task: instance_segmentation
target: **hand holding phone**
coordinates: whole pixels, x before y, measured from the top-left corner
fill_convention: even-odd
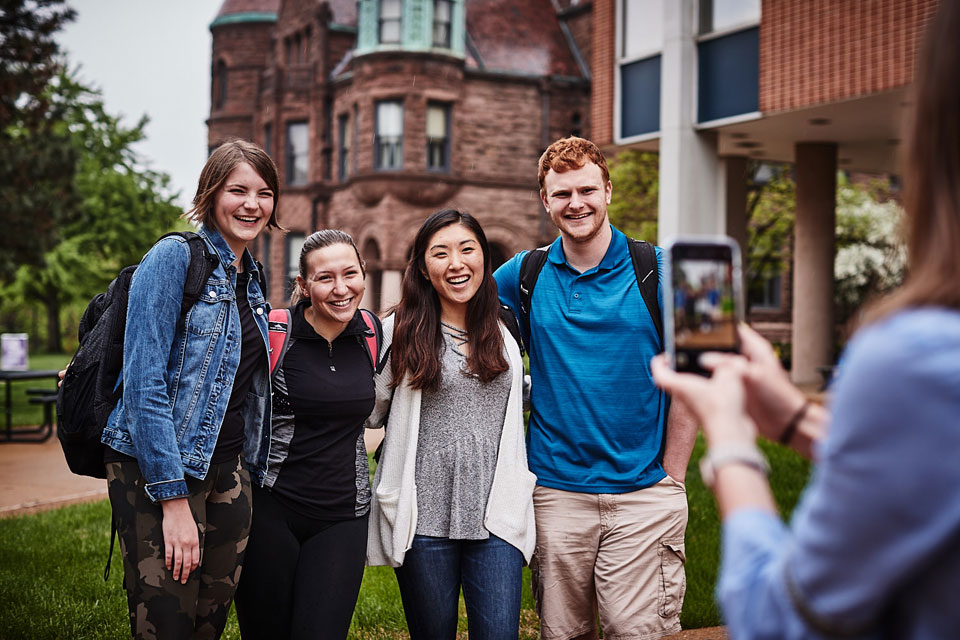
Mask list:
[[[666,245],[665,276],[666,289],[664,293],[666,351],[674,370],[709,375],[699,364],[699,356],[707,351],[739,352],[739,339],[736,327],[743,319],[742,271],[739,246],[733,239],[725,236],[687,236],[674,239]]]

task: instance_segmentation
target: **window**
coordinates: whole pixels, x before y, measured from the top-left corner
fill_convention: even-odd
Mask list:
[[[273,150],[273,140],[272,123],[267,122],[264,126],[264,149],[272,158]]]
[[[705,34],[746,25],[754,25],[758,23],[761,15],[761,0],[700,0],[699,33]]]
[[[427,109],[426,126],[427,154],[427,169],[437,171],[449,171],[449,105],[434,103],[428,103]]]
[[[765,278],[757,289],[750,292],[750,305],[752,309],[757,309],[778,310],[782,308],[781,299],[782,277],[780,274]]]
[[[662,8],[663,4],[662,0],[623,0],[622,36],[621,57],[626,58],[635,58],[662,51],[663,45],[663,34],[662,30],[663,20]]]
[[[301,233],[292,232],[285,235],[287,259],[286,261],[287,269],[288,295],[292,294],[295,286],[296,278],[299,274],[299,259],[301,250],[305,242],[305,235]]]
[[[378,169],[400,169],[402,165],[403,117],[403,106],[399,100],[376,102],[376,114],[375,153],[374,166]]]
[[[402,0],[380,0],[379,13],[379,40],[381,44],[399,44],[401,41],[401,30]]]
[[[660,129],[661,56],[663,45],[663,0],[622,0],[618,5],[619,11],[618,49],[619,54],[617,74],[618,140],[655,133]]]
[[[452,0],[434,0],[433,27],[433,46],[437,47],[450,48],[450,43],[451,9],[452,4]]]
[[[698,63],[697,116],[698,122],[703,123],[755,112],[759,110],[759,23],[761,11],[761,0],[701,0],[700,4],[698,49],[697,54]]]
[[[306,185],[308,178],[309,154],[309,141],[308,122],[297,122],[287,124],[285,164],[286,168],[286,183],[291,186]]]
[[[216,108],[222,108],[225,103],[227,95],[227,68],[225,62],[222,60],[218,60],[216,67],[215,79],[216,85],[216,92],[214,100]]]
[[[338,118],[338,138],[339,142],[338,163],[338,177],[341,182],[348,177],[348,165],[352,134],[350,124],[349,114],[341,114]]]

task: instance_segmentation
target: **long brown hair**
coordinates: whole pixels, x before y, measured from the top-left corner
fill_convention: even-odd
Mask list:
[[[467,363],[470,371],[486,384],[509,368],[503,353],[503,339],[499,327],[499,307],[497,287],[492,275],[492,265],[488,242],[480,225],[470,214],[453,209],[444,209],[429,216],[417,233],[412,252],[403,276],[401,298],[394,310],[396,316],[392,352],[392,371],[395,386],[408,375],[411,388],[434,391],[439,388],[441,380],[440,356],[443,344],[440,322],[441,308],[439,297],[427,276],[425,256],[430,239],[442,228],[452,224],[461,224],[475,235],[482,249],[484,270],[480,287],[467,305],[466,328],[472,348]]]
[[[960,0],[943,0],[929,24],[918,58],[913,90],[915,104],[905,165],[905,229],[907,252],[907,277],[903,286],[891,296],[877,304],[867,315],[867,322],[873,322],[897,310],[911,306],[939,306],[960,309],[960,179],[960,27]]]

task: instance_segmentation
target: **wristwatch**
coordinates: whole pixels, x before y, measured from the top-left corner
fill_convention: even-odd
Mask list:
[[[700,460],[700,471],[702,479],[707,488],[713,489],[716,479],[716,471],[727,464],[740,464],[756,470],[765,475],[769,475],[769,465],[759,449],[754,444],[740,443],[725,443],[709,448],[706,454]]]

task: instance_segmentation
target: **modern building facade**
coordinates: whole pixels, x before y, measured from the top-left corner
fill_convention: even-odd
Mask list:
[[[592,138],[608,152],[632,147],[660,152],[659,231],[661,239],[680,233],[726,233],[746,243],[746,171],[748,159],[793,163],[797,188],[792,281],[785,289],[791,293],[793,377],[798,383],[819,381],[818,367],[831,364],[834,345],[833,285],[836,170],[897,174],[904,120],[909,114],[914,55],[925,24],[936,6],[936,0],[592,0]]]
[[[517,251],[546,243],[556,235],[537,197],[536,162],[543,149],[558,136],[590,133],[589,61],[592,31],[590,6],[552,0],[226,0],[210,28],[213,36],[211,113],[208,122],[210,148],[232,135],[261,143],[276,161],[282,175],[281,222],[289,233],[266,233],[255,249],[270,274],[270,300],[276,305],[284,303],[304,236],[319,228],[340,228],[353,235],[368,265],[366,306],[379,311],[397,301],[401,276],[415,233],[427,215],[446,206],[467,210],[482,222],[498,263]]]

